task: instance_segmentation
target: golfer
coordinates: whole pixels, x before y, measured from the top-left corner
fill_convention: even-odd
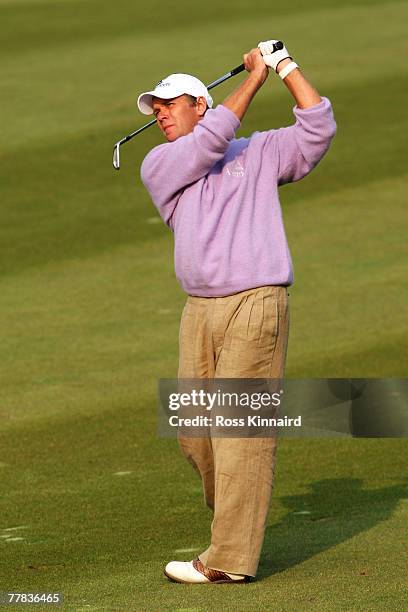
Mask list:
[[[284,372],[289,324],[287,287],[293,283],[292,264],[285,234],[278,194],[278,186],[303,178],[313,169],[327,151],[336,131],[331,105],[307,80],[282,43],[268,40],[243,56],[248,76],[215,110],[212,99],[202,82],[188,74],[173,74],[158,83],[155,89],[138,96],[138,107],[143,114],[153,114],[167,142],[153,148],[144,159],[141,169],[142,179],[163,220],[175,234],[175,274],[188,296],[182,315],[180,330],[179,378],[281,378]],[[213,511],[210,546],[193,561],[167,563],[165,574],[175,582],[204,584],[249,581],[257,572],[271,494],[276,444],[276,437],[194,438],[179,438],[183,453],[201,477],[206,503]],[[270,68],[277,73],[294,98],[295,123],[288,127],[253,133],[250,137],[236,139],[235,134],[254,96],[267,80]]]

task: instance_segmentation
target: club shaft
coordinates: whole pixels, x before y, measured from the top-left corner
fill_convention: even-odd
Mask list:
[[[135,136],[149,127],[156,123],[156,119],[154,119],[140,128],[120,140],[118,144],[122,144],[129,141],[131,139]]]
[[[229,72],[219,78],[207,86],[207,90],[209,90],[217,86],[228,79],[243,71],[245,68],[244,64],[240,64],[242,65],[238,66]]]
[[[114,161],[114,165],[115,169],[119,169],[120,165],[119,158],[119,147],[130,140],[135,136],[154,124],[157,123],[155,119],[123,138],[115,144],[114,151],[116,156],[117,162]],[[211,83],[207,87],[207,91],[217,86],[233,76],[243,71],[245,68],[244,64],[241,64]]]

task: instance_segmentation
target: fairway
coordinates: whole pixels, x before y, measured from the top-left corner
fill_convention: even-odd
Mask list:
[[[408,445],[406,439],[284,439],[280,445],[273,497],[257,581],[247,585],[193,586],[168,583],[161,570],[170,559],[190,560],[207,546],[212,515],[204,506],[200,482],[179,452],[176,441],[161,439],[156,434],[157,380],[177,376],[179,318],[186,299],[174,276],[172,235],[160,219],[139,177],[139,167],[146,153],[162,141],[155,125],[121,148],[121,171],[112,169],[112,144],[150,119],[137,112],[136,97],[171,72],[193,73],[207,84],[242,62],[242,54],[267,38],[282,38],[316,89],[331,100],[339,131],[328,154],[308,178],[279,190],[296,280],[290,291],[291,327],[286,375],[291,378],[403,378],[407,376],[407,287],[406,244],[408,71],[406,66],[408,5],[403,2],[314,0],[275,6],[264,0],[252,6],[242,0],[220,4],[211,0],[199,6],[183,0],[161,9],[124,0],[0,0],[2,39],[0,43],[2,140],[0,191],[0,321],[1,396],[0,405],[0,592],[62,592],[64,600],[59,609],[203,612],[208,610],[351,611],[405,610],[407,604],[406,553],[408,510]],[[246,114],[238,136],[291,124],[293,101],[278,77],[271,75]],[[217,105],[244,77],[240,74],[211,92]]]

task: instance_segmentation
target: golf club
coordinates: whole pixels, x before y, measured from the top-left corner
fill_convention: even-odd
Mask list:
[[[137,130],[118,141],[114,146],[113,153],[113,165],[115,169],[120,170],[120,146],[130,140],[135,136],[143,131],[152,125],[156,123],[156,119],[154,119]],[[207,86],[207,91],[213,88],[235,75],[245,70],[244,64],[241,64],[216,80]]]
[[[130,140],[135,136],[155,123],[156,123],[156,119],[152,119],[152,121],[150,121],[134,132],[126,136],[117,142],[113,148],[113,167],[118,171],[120,167],[120,152],[119,150],[121,145]],[[245,70],[244,64],[239,64],[241,65],[234,68],[225,74],[208,85],[207,86],[208,91],[214,87],[216,87],[228,79]],[[279,50],[283,48],[283,44],[279,39],[273,46],[274,52]]]
[[[114,145],[113,154],[113,165],[115,169],[120,170],[120,146],[125,143],[132,139],[132,138],[146,129],[156,123],[156,119],[154,119],[143,126],[120,140]],[[244,64],[241,64],[211,83],[207,87],[207,91],[217,86],[233,76],[245,70]],[[277,41],[273,46],[275,51],[279,50],[283,48],[283,44],[281,41]]]

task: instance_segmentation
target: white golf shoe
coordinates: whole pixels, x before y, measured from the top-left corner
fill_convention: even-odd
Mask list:
[[[243,575],[231,574],[204,566],[199,559],[197,559],[187,562],[172,561],[167,564],[164,571],[165,575],[171,580],[179,583],[192,584],[241,583],[249,581],[249,577]]]

